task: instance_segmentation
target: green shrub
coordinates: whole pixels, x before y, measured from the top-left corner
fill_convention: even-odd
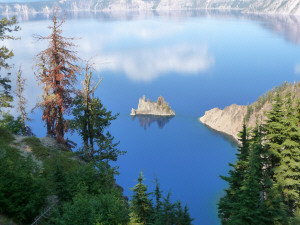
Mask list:
[[[63,205],[61,210],[56,209],[52,217],[48,223],[56,225],[88,225],[92,224],[107,225],[115,225],[128,224],[129,219],[128,214],[127,204],[124,199],[119,198],[114,194],[93,195],[87,194],[87,187],[82,187],[79,191],[70,202],[65,202]]]
[[[41,176],[41,171],[37,164],[33,161],[31,157],[23,157],[16,148],[10,147],[1,135],[1,142],[2,146],[0,150],[0,213],[14,219],[17,223],[31,223],[43,207],[44,206],[47,193],[45,180]],[[3,129],[1,129],[2,133]]]
[[[4,113],[1,120],[0,121],[0,127],[4,128],[8,130],[13,134],[20,135],[22,134],[23,123],[22,122],[21,117],[17,117],[17,119],[16,119],[11,115],[7,113]]]
[[[22,141],[31,147],[32,152],[37,159],[43,160],[50,156],[50,150],[42,145],[40,139],[39,139],[35,137],[27,137],[22,140]]]

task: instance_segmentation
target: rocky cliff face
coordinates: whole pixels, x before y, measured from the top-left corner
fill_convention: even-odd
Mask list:
[[[300,0],[224,0],[169,0],[56,0],[52,1],[49,1],[22,3],[0,3],[0,14],[23,13],[23,14],[36,13],[47,13],[56,5],[64,10],[71,11],[89,11],[91,12],[102,11],[106,12],[111,11],[134,11],[157,10],[157,11],[164,10],[181,10],[204,9],[240,10],[244,12],[266,13],[277,14],[292,14],[296,15],[300,14]]]
[[[242,129],[244,118],[248,127],[254,127],[257,120],[263,124],[266,118],[265,113],[266,112],[272,109],[271,102],[272,96],[274,96],[277,91],[281,92],[283,97],[288,90],[300,97],[300,83],[289,84],[287,83],[268,92],[261,97],[259,97],[257,101],[252,104],[248,106],[242,105],[238,105],[234,104],[223,109],[215,108],[205,112],[205,115],[199,118],[201,122],[216,130],[227,134],[231,136],[236,140],[238,140],[238,134]]]
[[[241,128],[243,123],[243,120],[247,112],[247,106],[242,106],[234,104],[232,105],[227,107],[223,110],[219,109],[220,108],[215,108],[205,112],[205,115],[199,118],[199,120],[203,123],[216,130],[230,135],[236,139],[237,139],[237,135]]]
[[[138,107],[135,111],[135,109],[132,109],[130,115],[134,116],[137,115],[149,115],[168,116],[173,116],[176,114],[175,113],[169,106],[162,96],[159,97],[157,101],[158,102],[151,102],[148,98],[146,102],[146,98],[144,94],[143,98],[140,98],[139,101]]]

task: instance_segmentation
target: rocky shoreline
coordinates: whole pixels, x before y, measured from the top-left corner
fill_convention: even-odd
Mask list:
[[[243,123],[244,118],[247,112],[247,106],[243,106],[234,104],[230,106],[228,106],[223,110],[218,108],[214,108],[210,110],[205,112],[205,115],[199,118],[199,121],[213,129],[231,136],[235,139],[234,140],[238,141],[238,137],[237,135],[240,130],[241,130]]]

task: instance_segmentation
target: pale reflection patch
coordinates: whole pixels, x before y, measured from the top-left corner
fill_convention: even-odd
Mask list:
[[[295,74],[300,75],[300,63],[297,63],[294,68],[294,70]]]
[[[131,80],[138,81],[150,81],[159,77],[159,76],[173,72],[183,75],[196,75],[200,72],[204,72],[213,66],[215,62],[214,58],[208,51],[208,46],[200,47],[187,44],[176,45],[150,49],[151,48],[132,50],[124,52],[123,51],[102,57],[96,57],[97,70],[105,69],[116,70],[124,72]]]

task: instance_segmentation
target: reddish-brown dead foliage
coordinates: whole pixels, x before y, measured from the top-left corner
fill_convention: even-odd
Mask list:
[[[58,142],[63,143],[64,141],[64,134],[67,130],[66,120],[64,118],[64,114],[69,113],[70,108],[73,98],[72,96],[75,92],[76,77],[80,70],[80,67],[76,65],[79,60],[74,49],[75,45],[71,42],[75,38],[67,38],[62,36],[62,26],[65,21],[64,19],[59,20],[57,17],[58,10],[55,10],[52,18],[52,25],[48,27],[52,31],[51,35],[45,37],[41,36],[34,36],[38,40],[47,40],[49,43],[48,48],[40,52],[37,56],[38,61],[37,66],[38,70],[37,77],[39,81],[43,84],[44,91],[42,100],[40,105],[43,109],[43,113],[42,120],[46,121],[47,129],[47,135],[56,137]]]

